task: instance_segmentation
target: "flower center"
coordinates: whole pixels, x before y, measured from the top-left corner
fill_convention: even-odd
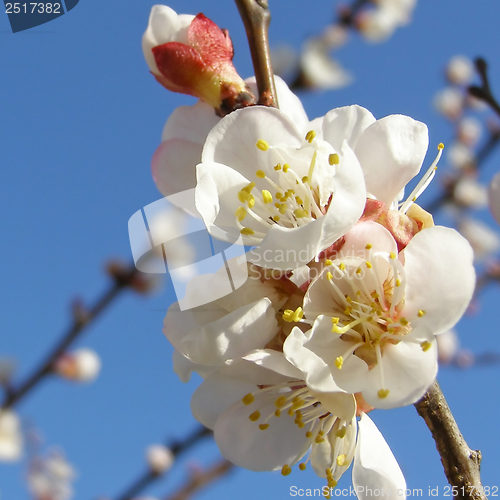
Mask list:
[[[331,462],[324,472],[329,486],[334,487],[342,474],[349,466],[352,460],[355,442],[356,426],[356,420],[354,416],[349,420],[335,415],[335,395],[321,395],[312,391],[301,381],[289,381],[281,384],[259,387],[258,391],[246,394],[241,400],[244,405],[251,407],[253,411],[248,415],[249,420],[256,423],[261,431],[265,431],[272,425],[281,425],[277,420],[285,413],[294,418],[295,425],[304,433],[311,446],[323,445],[328,439],[332,451]],[[258,407],[259,396],[266,393],[274,397],[274,407]],[[287,475],[292,472],[289,463],[282,466],[282,474]],[[299,464],[299,469],[304,470],[311,457],[310,455],[305,461]]]
[[[315,141],[316,133],[312,130],[305,135],[305,143],[301,148],[292,150],[279,146],[270,146],[266,140],[259,139],[256,144],[257,149],[268,155],[264,162],[269,168],[256,170],[255,179],[240,190],[237,195],[241,205],[235,210],[235,215],[240,232],[244,235],[254,235],[262,237],[266,234],[257,227],[264,223],[271,226],[277,224],[286,228],[296,228],[306,224],[320,217],[325,213],[333,195],[332,190],[326,202],[320,191],[320,176],[318,172],[318,164],[328,164],[331,169],[340,163],[338,153],[328,153],[324,147],[319,147]],[[259,225],[251,224],[258,221]]]

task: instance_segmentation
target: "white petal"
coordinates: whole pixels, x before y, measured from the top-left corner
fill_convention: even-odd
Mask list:
[[[418,343],[401,341],[397,345],[387,344],[383,348],[382,363],[374,366],[367,375],[364,381],[364,388],[360,391],[367,403],[377,408],[388,409],[408,405],[414,403],[420,399],[435,379],[437,372],[437,348],[435,339],[425,352]],[[389,390],[388,395],[384,398],[379,397],[377,392],[381,389]],[[382,373],[384,381],[382,384]]]
[[[355,149],[358,140],[361,135],[370,125],[376,121],[370,111],[358,105],[352,105],[333,109],[326,114],[325,116],[314,121],[314,125],[321,125],[323,139],[332,144],[335,149],[340,149],[344,139],[352,149]]]
[[[171,139],[161,143],[153,155],[152,164],[152,175],[158,189],[163,195],[168,196],[183,191],[194,188],[196,184],[196,166],[199,162],[201,155],[201,145],[184,139]]]
[[[497,173],[493,178],[489,190],[489,203],[490,209],[493,215],[500,225],[500,173]]]
[[[267,395],[256,399],[252,405],[246,406],[240,402],[236,403],[218,417],[214,431],[214,436],[217,444],[223,456],[238,466],[257,471],[281,469],[284,464],[292,465],[302,458],[309,447],[310,443],[303,430],[294,423],[294,419],[285,412],[279,417],[272,417],[268,422],[270,427],[265,430],[259,430],[259,424],[261,420],[253,423],[248,416],[257,408],[262,415],[273,415],[276,408],[274,404],[275,397]]]
[[[181,138],[197,144],[202,147],[210,130],[221,120],[215,113],[213,107],[199,100],[197,103],[191,106],[182,106],[175,109],[169,117],[163,129],[162,136],[162,141],[175,138]],[[200,151],[200,157],[197,162],[201,160],[201,148]]]
[[[374,490],[381,492],[379,496],[393,500],[406,500],[406,481],[396,460],[390,448],[382,435],[370,418],[363,413],[358,425],[358,438],[352,475],[352,481],[359,500],[372,499]]]
[[[189,358],[192,362],[208,365],[217,365],[222,363],[226,360],[238,358],[254,349],[264,347],[277,332],[277,325],[274,309],[269,298],[263,298],[257,301],[244,305],[229,313],[221,316],[221,311],[199,310],[194,314],[190,311],[179,311],[177,303],[170,307],[164,322],[164,333],[177,350]]]
[[[282,112],[287,115],[299,130],[305,131],[309,123],[308,118],[301,101],[289,88],[285,81],[276,74],[274,78],[278,101],[279,107]],[[245,81],[254,95],[258,95],[255,77],[251,77],[245,80]]]
[[[355,149],[365,175],[366,187],[368,193],[375,196],[379,200],[389,204],[396,199],[399,192],[419,171],[425,156],[428,145],[428,133],[426,125],[409,117],[401,115],[392,115],[378,120],[366,129],[359,139]]]
[[[314,339],[306,334],[304,334],[299,328],[295,327],[284,342],[283,349],[284,353],[287,359],[296,367],[303,372],[307,385],[313,390],[319,392],[337,392],[342,390],[334,380],[330,366],[328,362],[333,355],[333,362],[336,356],[334,354],[337,349],[332,344],[334,340],[343,341],[338,340],[330,331],[328,336],[324,335],[317,341],[318,334]],[[324,324],[332,325],[329,318],[322,318]],[[319,323],[315,323],[312,333],[320,328]]]
[[[475,273],[473,265],[473,253],[469,243],[456,231],[450,228],[438,226],[422,230],[414,236],[403,252],[406,277],[406,289],[405,306],[403,312],[407,319],[415,318],[412,324],[414,331],[420,326],[436,334],[451,328],[460,318],[467,308],[473,293],[475,285]],[[420,309],[426,314],[422,317],[417,316]]]

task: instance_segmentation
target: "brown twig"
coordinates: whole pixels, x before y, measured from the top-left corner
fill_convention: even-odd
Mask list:
[[[488,72],[488,67],[487,63],[484,59],[479,57],[475,60],[475,64],[476,68],[481,80],[481,86],[470,86],[468,90],[471,95],[479,99],[485,101],[500,117],[500,105],[492,93],[487,72]]]
[[[91,307],[83,314],[74,314],[72,323],[55,346],[35,370],[20,384],[7,392],[0,408],[1,409],[6,409],[13,406],[18,403],[37,385],[48,375],[52,373],[54,363],[65,353],[68,348],[83,332],[119,295],[122,291],[133,284],[137,276],[138,272],[134,266],[130,266],[129,268],[123,269],[119,275],[114,275],[112,284]]]
[[[415,404],[418,413],[424,419],[432,434],[443,465],[446,476],[452,488],[452,492],[456,500],[487,500],[483,490],[480,477],[480,468],[481,454],[479,450],[471,450],[464,439],[453,416],[444,396],[437,382],[435,382],[420,401]]]
[[[278,107],[278,103],[271,60],[268,37],[268,30],[270,22],[270,13],[267,0],[235,0],[237,6],[245,27],[250,48],[255,74],[259,96],[258,103],[262,105]]]
[[[143,491],[148,486],[157,481],[160,477],[164,477],[165,473],[161,474],[149,469],[141,475],[122,493],[116,497],[116,500],[130,500]],[[211,431],[204,427],[200,427],[182,440],[174,440],[168,443],[167,446],[175,458],[196,444],[202,439],[212,434]]]
[[[206,486],[210,483],[222,477],[234,468],[234,465],[230,462],[224,459],[222,459],[203,471],[192,474],[189,480],[175,493],[167,498],[167,500],[187,500],[197,491]]]

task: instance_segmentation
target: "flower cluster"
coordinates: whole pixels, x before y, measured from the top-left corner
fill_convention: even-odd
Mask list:
[[[246,255],[247,280],[240,288],[204,305],[183,311],[177,302],[168,309],[163,331],[175,348],[174,368],[183,381],[195,370],[204,380],[192,398],[193,415],[212,430],[222,454],[236,464],[252,470],[279,470],[286,476],[297,463],[301,471],[309,464],[332,488],[353,462],[353,484],[382,489],[388,498],[404,498],[405,482],[394,456],[367,413],[376,408],[393,408],[417,402],[434,380],[437,370],[436,336],[455,326],[471,299],[475,282],[471,245],[454,230],[434,225],[432,217],[415,203],[434,175],[444,145],[438,145],[438,155],[405,198],[405,186],[420,172],[428,147],[427,126],[407,116],[393,115],[377,120],[367,109],[353,105],[332,110],[310,122],[301,104],[281,80],[277,79],[279,109],[257,106],[237,110],[220,119],[210,106],[202,103],[175,110],[165,126],[162,143],[153,160],[154,179],[164,195],[183,189],[194,190],[194,206],[213,238],[231,242],[240,237],[250,249]],[[187,293],[196,294],[201,288],[217,292],[223,272],[194,277]]]

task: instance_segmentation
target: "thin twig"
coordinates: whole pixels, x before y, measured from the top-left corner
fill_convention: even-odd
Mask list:
[[[245,27],[250,48],[259,96],[258,103],[262,105],[278,107],[278,103],[271,60],[268,37],[268,32],[270,21],[270,13],[267,0],[235,0],[237,6]]]
[[[480,77],[481,81],[481,86],[470,86],[468,90],[471,95],[479,99],[485,101],[500,117],[500,105],[492,93],[489,81],[488,74],[488,66],[486,61],[482,58],[476,58],[475,63],[476,69]]]
[[[139,476],[125,491],[116,497],[116,500],[130,500],[143,491],[147,487],[165,475],[160,473],[155,472],[148,468],[144,473]],[[202,439],[212,434],[211,431],[204,427],[200,427],[184,439],[171,441],[166,445],[170,450],[175,458],[196,444]]]
[[[481,452],[477,450],[471,450],[464,439],[453,416],[444,396],[437,382],[435,382],[420,401],[415,404],[418,413],[424,419],[432,434],[443,465],[446,476],[453,489],[454,498],[458,500],[487,500],[483,490],[480,477],[480,470]]]
[[[68,348],[99,315],[115,300],[124,289],[131,285],[138,272],[133,265],[118,276],[114,276],[114,280],[108,290],[103,293],[96,301],[93,306],[82,314],[74,314],[72,323],[55,346],[35,370],[18,386],[13,388],[6,393],[5,397],[0,409],[6,409],[15,405],[21,401],[30,391],[48,375],[52,373],[54,363],[65,353]]]
[[[192,474],[189,480],[175,493],[167,498],[167,500],[187,500],[196,492],[205,487],[210,483],[220,478],[232,470],[235,466],[224,458],[205,470]]]

